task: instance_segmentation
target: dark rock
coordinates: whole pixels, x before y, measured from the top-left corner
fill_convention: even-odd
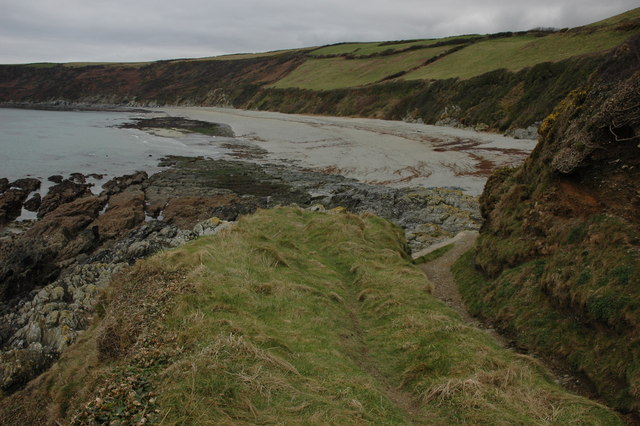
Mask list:
[[[64,177],[61,175],[53,175],[48,177],[48,181],[56,183],[60,183],[63,181]]]
[[[113,195],[123,191],[126,189],[137,190],[146,188],[148,179],[147,173],[143,171],[140,171],[133,174],[117,177],[110,180],[102,186],[104,195]]]
[[[252,196],[258,198],[268,198],[271,205],[280,204],[285,205],[295,203],[299,205],[308,205],[312,199],[307,191],[296,188],[284,177],[263,166],[252,163],[237,161],[213,160],[172,156],[165,159],[164,164],[175,164],[172,168],[153,175],[149,180],[149,185],[145,192],[149,203],[167,203],[170,199],[178,197],[193,197],[216,196],[224,194],[234,193],[240,196]]]
[[[74,173],[71,173],[69,179],[70,180],[76,183],[81,184],[85,184],[86,182],[86,177],[81,173],[76,173],[78,172]]]
[[[38,218],[41,218],[53,211],[63,204],[73,201],[79,198],[92,195],[89,184],[80,184],[67,180],[63,180],[62,182],[51,187],[47,195],[42,200],[40,208],[38,210]]]
[[[182,229],[190,229],[198,223],[206,219],[213,217],[229,221],[235,221],[239,216],[254,213],[261,204],[255,197],[239,197],[233,194],[225,194],[216,196],[202,197],[179,197],[171,199],[164,210],[163,214],[165,222],[172,224]]]
[[[104,178],[104,174],[92,173],[87,175],[86,176],[86,177],[91,178],[98,180],[100,180]]]
[[[4,192],[10,188],[9,182],[7,178],[0,178],[0,193]]]
[[[231,221],[238,215],[247,214],[259,207],[271,207],[279,204],[286,205],[294,203],[305,207],[317,202],[328,208],[342,206],[353,212],[371,212],[394,222],[404,228],[411,248],[417,251],[433,243],[453,236],[459,231],[479,228],[480,218],[477,200],[457,190],[437,188],[430,189],[420,188],[397,189],[379,185],[370,185],[340,176],[271,164],[260,165],[246,162],[172,156],[163,159],[163,164],[173,166],[150,177],[146,193],[148,214],[155,217],[163,209],[163,219],[182,227],[190,227],[196,220],[214,216]],[[224,205],[216,204],[233,193],[240,199],[226,198]]]
[[[29,194],[25,190],[9,189],[0,196],[0,226],[4,225],[9,222],[14,220],[20,216],[23,204]]]
[[[62,205],[45,216],[0,252],[0,302],[29,291],[35,287],[52,281],[59,274],[61,263],[95,246],[98,242],[93,232],[81,234],[85,229],[98,215],[106,200],[98,197],[90,196],[80,198]]]
[[[174,226],[165,223],[161,221],[150,221],[135,229],[129,232],[126,237],[119,240],[109,248],[99,251],[90,257],[89,262],[104,264],[132,263],[139,258],[150,255],[160,250],[170,247],[176,247],[194,238],[198,235],[191,231],[181,230]]]
[[[145,130],[157,128],[165,128],[183,130],[189,132],[200,133],[213,136],[234,137],[234,132],[230,126],[226,124],[201,121],[188,119],[183,117],[155,117],[147,119],[134,119],[134,121],[121,125],[120,128],[133,128],[141,130]]]
[[[38,179],[34,178],[24,178],[13,181],[10,185],[10,187],[16,187],[28,193],[38,190],[40,187],[41,183]]]
[[[136,191],[127,191],[114,195],[109,198],[107,211],[94,221],[91,226],[97,227],[97,231],[102,241],[103,240],[122,237],[129,231],[143,222],[145,218],[144,205],[144,192],[138,190]]]
[[[165,206],[166,206],[167,202],[163,199],[161,200],[157,200],[153,202],[148,202],[146,206],[145,207],[146,214],[153,218],[158,218]]]
[[[40,350],[18,349],[0,353],[0,390],[5,391],[10,391],[24,385],[29,380],[50,366],[56,358],[53,354],[47,353]]]
[[[41,204],[42,200],[40,193],[36,193],[29,199],[23,205],[25,209],[32,212],[36,212],[39,208]]]

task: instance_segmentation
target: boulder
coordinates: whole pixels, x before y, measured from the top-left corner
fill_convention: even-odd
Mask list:
[[[144,206],[145,197],[143,191],[138,190],[136,191],[127,191],[114,195],[109,198],[107,211],[98,217],[91,225],[97,227],[97,231],[102,241],[109,239],[122,237],[132,229],[144,222],[145,217]]]
[[[53,211],[63,204],[68,203],[82,197],[92,195],[89,184],[78,184],[67,179],[51,187],[47,195],[43,198],[39,209],[38,210],[38,218],[41,218]]]
[[[146,172],[141,171],[133,174],[116,177],[110,180],[102,186],[104,195],[113,195],[123,191],[126,189],[137,190],[146,188],[147,184],[148,176]]]
[[[36,193],[29,199],[23,205],[25,209],[32,212],[36,212],[39,208],[41,204],[42,200],[40,193]]]
[[[17,238],[0,252],[0,301],[31,290],[35,287],[50,282],[57,276],[64,261],[71,259],[81,253],[94,248],[98,242],[96,230],[87,227],[98,215],[106,200],[93,196],[80,198],[65,204],[48,214]]]
[[[46,369],[56,358],[51,354],[48,354],[36,349],[27,349],[21,350],[19,349],[6,352],[0,354],[0,389],[3,391],[9,391],[18,387],[24,384],[38,373]]]
[[[41,183],[38,179],[34,178],[21,178],[23,179],[18,179],[10,183],[10,187],[16,187],[28,193],[30,193],[39,189],[41,185]]]
[[[2,193],[9,189],[10,187],[9,182],[7,178],[0,178],[0,193]]]
[[[86,177],[81,173],[74,172],[76,173],[71,173],[69,179],[70,180],[76,183],[83,184],[87,183],[86,182]]]
[[[48,181],[55,183],[61,183],[64,179],[65,178],[61,175],[53,175],[48,177]]]
[[[21,213],[23,204],[28,195],[27,191],[16,189],[9,189],[0,196],[0,227],[12,221],[19,217]]]

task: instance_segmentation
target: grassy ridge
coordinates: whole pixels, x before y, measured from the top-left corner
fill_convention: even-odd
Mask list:
[[[484,220],[473,258],[460,261],[457,267],[463,295],[473,313],[482,315],[510,333],[522,346],[545,355],[586,376],[593,384],[596,391],[614,407],[637,414],[640,410],[640,280],[639,253],[640,231],[637,213],[640,152],[637,147],[640,124],[637,105],[640,99],[640,39],[634,38],[617,48],[584,86],[568,95],[541,124],[539,143],[521,167],[513,169],[502,169],[491,176],[479,201]],[[624,128],[625,138],[618,137],[619,128]]]
[[[136,421],[199,424],[290,423],[469,424],[620,424],[616,417],[600,405],[569,394],[559,388],[533,360],[499,348],[485,334],[462,323],[456,313],[429,295],[429,284],[406,255],[401,229],[377,217],[334,213],[313,213],[298,209],[281,208],[246,217],[232,230],[215,237],[207,237],[137,264],[114,281],[103,319],[47,373],[22,391],[0,402],[0,421],[34,422],[46,415],[83,422]]]
[[[437,39],[429,39],[408,41],[386,42],[343,43],[322,47],[311,52],[311,56],[342,56],[347,55],[355,57],[359,57],[382,54],[390,54],[395,53],[412,48],[426,48],[435,44],[450,43],[463,39],[465,40],[480,37],[479,35],[468,35],[466,36],[456,36]]]

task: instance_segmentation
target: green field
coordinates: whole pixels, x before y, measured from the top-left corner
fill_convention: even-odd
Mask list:
[[[443,46],[439,47],[420,49],[398,54],[364,59],[347,59],[342,57],[315,59],[309,59],[285,77],[270,86],[276,88],[286,88],[293,87],[316,90],[327,90],[365,85],[374,83],[394,74],[419,66],[429,59],[449,50],[452,46]]]
[[[556,33],[541,37],[536,37],[532,35],[521,35],[478,42],[445,57],[429,65],[408,73],[401,78],[409,80],[426,79],[440,79],[455,78],[468,79],[500,68],[515,71],[544,62],[554,62],[576,56],[599,52],[613,48],[631,36],[633,32],[611,31],[601,31],[588,34],[577,32]]]
[[[444,42],[464,38],[482,37],[478,35],[467,35],[465,36],[456,36],[439,39],[430,39],[414,40],[403,42],[376,42],[354,43],[346,43],[327,46],[314,50],[309,54],[312,56],[352,55],[355,56],[367,56],[384,52],[399,51],[416,46],[428,46],[440,42]]]
[[[434,40],[415,40],[404,42],[347,43],[327,46],[311,51],[308,59],[286,76],[268,87],[277,88],[300,88],[320,91],[362,86],[376,83],[391,76],[404,80],[440,80],[452,78],[469,79],[499,69],[515,72],[545,62],[557,62],[573,57],[602,53],[622,43],[632,35],[640,32],[640,25],[634,24],[640,14],[638,9],[601,22],[596,26],[544,34],[532,32],[512,35],[505,34],[498,37],[478,36],[460,36]],[[453,51],[454,45],[414,49],[402,52],[403,49],[470,37],[478,39],[467,45],[460,45],[461,49]],[[433,62],[425,64],[427,60],[451,50],[451,52]],[[382,52],[386,54],[369,57]],[[389,50],[400,53],[389,54]]]

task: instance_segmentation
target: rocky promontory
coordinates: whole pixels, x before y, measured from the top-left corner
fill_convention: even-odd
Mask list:
[[[411,249],[418,250],[466,229],[478,229],[480,216],[476,199],[456,190],[415,188],[401,189],[366,184],[338,175],[330,175],[289,166],[187,157],[167,157],[161,163],[165,170],[150,176],[141,172],[114,178],[104,184],[99,194],[94,194],[85,176],[74,174],[68,177],[52,176],[50,180],[55,183],[40,200],[35,221],[15,222],[28,195],[41,184],[38,180],[1,181],[0,206],[13,205],[6,217],[0,250],[0,389],[11,392],[48,367],[90,322],[101,292],[115,273],[139,259],[161,250],[178,246],[201,235],[214,233],[228,226],[241,216],[266,208],[282,205],[296,205],[312,209],[343,209],[355,212],[372,212],[404,227]],[[152,127],[161,127],[163,123],[151,122]]]

